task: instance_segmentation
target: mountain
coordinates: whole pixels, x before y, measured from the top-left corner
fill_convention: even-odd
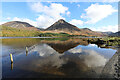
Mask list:
[[[40,31],[44,31],[46,29],[42,28],[36,28],[40,30]]]
[[[55,32],[59,33],[62,32],[74,35],[78,35],[89,36],[104,36],[104,34],[101,34],[103,33],[93,31],[88,28],[79,29],[79,28],[69,23],[62,19],[59,20],[52,25],[46,29],[44,30],[47,32],[53,32],[57,33]]]
[[[72,32],[73,31],[80,31],[80,29],[75,26],[71,24],[70,24],[62,19],[59,20],[45,30],[64,30]]]
[[[120,37],[120,31],[118,31],[118,32],[110,34],[109,35],[109,36],[113,36]]]
[[[114,33],[110,31],[109,31],[107,32],[101,32],[104,34],[109,35]]]
[[[87,28],[82,28],[82,30],[93,31],[91,29]]]
[[[8,22],[1,25],[4,26],[16,28],[27,30],[41,30],[33,26],[28,23],[19,21],[10,21],[12,22]]]

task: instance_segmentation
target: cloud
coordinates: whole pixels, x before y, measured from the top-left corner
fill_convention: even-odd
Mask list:
[[[0,22],[0,25],[4,24],[6,22]]]
[[[11,20],[14,21],[19,21],[26,22],[36,27],[38,26],[36,21],[31,20],[27,18],[21,18],[15,17]]]
[[[35,21],[34,21],[27,18],[23,18],[15,17],[11,20],[14,21],[19,21],[26,22],[36,27],[43,28],[49,27],[49,26],[55,22],[52,17],[51,19],[50,17],[45,15],[44,17],[44,15],[40,15],[38,18],[37,17]]]
[[[83,25],[83,21],[75,19],[73,19],[69,22],[74,25],[79,26]]]
[[[22,21],[22,19],[17,17],[15,17],[14,16],[13,21]]]
[[[103,2],[118,2],[120,0],[103,0]]]
[[[43,3],[37,2],[39,3],[34,3],[30,5],[31,9],[37,13],[38,13],[38,17],[34,20],[31,20],[27,18],[23,18],[15,17],[12,19],[10,20],[15,21],[21,21],[26,22],[36,27],[43,28],[47,28],[48,27],[60,19],[64,19],[64,20],[66,19],[62,16],[65,15],[70,15],[70,12],[69,12],[67,7],[63,6],[62,4],[54,3],[48,3],[51,5],[47,6],[42,4]]]
[[[12,18],[8,17],[5,19],[9,20]]]
[[[93,4],[86,9],[85,10],[86,13],[85,14],[83,13],[81,17],[82,18],[84,18],[88,20],[86,23],[92,24],[90,23],[95,23],[105,18],[115,12],[117,12],[116,8],[115,10],[111,5],[100,5],[97,3],[95,4]]]
[[[52,24],[54,23],[54,19],[48,16],[44,15],[40,15],[36,20],[37,21],[37,25],[40,27],[44,28],[48,27]]]
[[[80,4],[78,4],[77,6],[79,9],[80,5]]]
[[[118,31],[118,25],[115,25],[111,26],[113,25],[109,25],[107,26],[98,27],[94,28],[89,28],[92,29],[94,31],[98,31],[105,32],[109,31],[116,32]]]
[[[61,4],[57,3],[50,3],[50,5],[48,6],[41,4],[43,3],[37,2],[39,3],[35,3],[31,5],[31,9],[39,14],[39,16],[36,20],[38,23],[39,27],[43,27],[46,28],[53,24],[54,22],[60,19],[64,19],[64,20],[66,19],[62,16],[64,15],[68,15],[71,13],[67,10],[69,9]]]
[[[70,14],[70,12],[68,10],[66,14],[69,16]]]

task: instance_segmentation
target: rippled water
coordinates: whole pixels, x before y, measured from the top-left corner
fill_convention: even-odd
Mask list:
[[[5,38],[7,39],[2,39],[2,56],[1,55],[0,57],[2,57],[2,76],[4,78],[44,78],[44,77],[47,78],[63,77],[64,78],[68,77],[73,78],[77,77],[78,78],[95,78],[100,77],[102,69],[111,57],[115,54],[116,50],[117,49],[105,48],[101,48],[99,47],[95,44],[89,44],[86,39],[86,38],[73,39],[61,38],[51,38],[46,39],[38,38],[13,38],[15,39],[9,38],[11,39]],[[9,54],[12,53],[13,55],[13,59],[14,61],[12,65],[11,63]],[[28,47],[28,53],[26,53],[25,48]]]

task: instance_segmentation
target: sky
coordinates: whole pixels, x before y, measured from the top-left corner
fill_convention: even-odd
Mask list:
[[[2,20],[0,23],[1,24],[2,24],[6,22],[13,21],[20,21],[27,22],[32,25],[36,27],[42,28],[46,28],[48,27],[60,19],[63,19],[68,22],[80,28],[89,28],[93,30],[94,31],[100,31],[104,32],[108,31],[117,32],[118,30],[118,3],[116,2],[80,2],[2,2]]]

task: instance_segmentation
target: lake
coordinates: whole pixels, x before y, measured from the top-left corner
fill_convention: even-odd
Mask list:
[[[0,59],[2,59],[2,78],[99,78],[101,74],[104,67],[109,60],[116,53],[117,49],[109,48],[102,48],[99,46],[95,44],[92,44],[88,43],[87,38],[3,38],[2,41],[2,53],[0,53],[1,54]],[[13,55],[13,62],[11,65],[10,58],[10,53],[14,54]],[[28,52],[26,52],[26,47],[28,48]]]

